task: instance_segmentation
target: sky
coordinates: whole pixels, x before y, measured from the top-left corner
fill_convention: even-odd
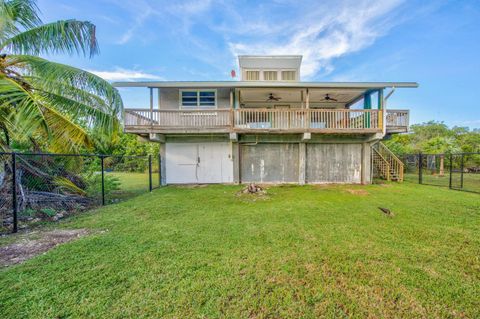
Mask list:
[[[231,80],[230,71],[238,68],[237,54],[302,54],[303,58],[301,73],[303,81],[416,81],[420,86],[416,89],[397,89],[388,103],[388,108],[410,109],[412,124],[433,120],[445,122],[448,126],[467,126],[471,128],[480,128],[480,78],[480,0],[417,0],[337,0],[311,1],[289,0],[256,1],[200,0],[194,1],[126,0],[37,0],[44,22],[72,18],[91,21],[97,26],[97,35],[100,47],[100,54],[92,58],[80,56],[48,56],[52,60],[73,65],[91,71],[110,81],[173,80],[206,81]],[[148,107],[148,89],[120,89],[126,107]]]

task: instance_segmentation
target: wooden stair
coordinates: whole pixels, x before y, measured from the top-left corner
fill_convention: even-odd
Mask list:
[[[378,142],[372,146],[372,160],[374,176],[375,177],[384,179],[388,181],[392,181],[403,182],[404,176],[404,165],[402,161],[394,154],[382,143]]]

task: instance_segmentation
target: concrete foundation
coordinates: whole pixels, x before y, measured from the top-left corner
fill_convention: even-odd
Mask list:
[[[161,146],[162,168],[162,184],[166,183],[165,152],[165,143],[201,143],[228,142],[231,147],[231,159],[233,163],[233,183],[296,183],[300,184],[311,183],[346,183],[367,184],[371,182],[371,144],[376,140],[375,136],[364,135],[338,136],[319,134],[312,134],[307,140],[303,134],[279,134],[247,135],[239,134],[236,142],[227,134],[217,134],[219,135],[191,136],[179,135],[167,136]]]

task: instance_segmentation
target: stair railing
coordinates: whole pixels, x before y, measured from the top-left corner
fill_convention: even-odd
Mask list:
[[[404,180],[404,165],[402,161],[382,143],[380,142],[375,145],[374,149],[376,149],[381,156],[389,163],[390,167],[391,178],[392,177],[398,181],[401,182]]]
[[[383,178],[390,182],[391,179],[390,175],[391,171],[391,167],[390,164],[381,154],[375,147],[372,147],[372,157],[374,169],[375,169],[379,177]]]

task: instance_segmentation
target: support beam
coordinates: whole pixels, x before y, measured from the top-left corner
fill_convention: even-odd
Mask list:
[[[160,171],[161,181],[160,179],[161,185],[166,185],[166,144],[161,142],[160,147]]]
[[[151,125],[153,125],[153,88],[150,87],[149,89],[150,91],[150,115]]]
[[[306,92],[306,109],[309,109],[309,105],[310,99],[309,89],[307,87]]]
[[[312,140],[311,139],[311,133],[309,132],[305,132],[307,133],[303,133],[302,137],[302,141]]]
[[[149,141],[156,142],[165,143],[165,136],[164,134],[156,133],[150,133],[149,136]]]
[[[229,135],[229,139],[232,141],[238,141],[238,134],[234,132],[230,132]]]
[[[299,171],[299,179],[298,181],[299,185],[304,185],[306,182],[306,144],[304,143],[299,143],[299,161],[298,165]]]
[[[361,156],[361,184],[365,185],[367,182],[366,183],[367,177],[367,168],[366,149],[368,146],[368,144],[366,143],[362,143]]]
[[[233,170],[233,179],[234,183],[238,184],[241,183],[240,161],[240,147],[239,143],[233,142],[232,145],[232,150]]]

